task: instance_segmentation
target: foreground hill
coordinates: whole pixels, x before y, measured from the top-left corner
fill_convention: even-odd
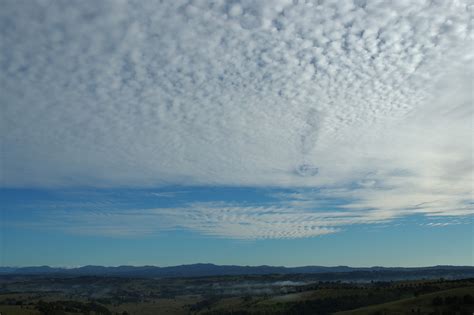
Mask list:
[[[173,314],[182,315],[296,315],[333,314],[339,312],[346,314],[472,314],[474,310],[474,279],[452,280],[426,280],[352,283],[346,282],[314,281],[312,275],[300,275],[289,275],[220,276],[192,278],[170,278],[164,279],[84,276],[76,277],[16,276],[0,277],[0,313],[4,315],[64,315],[68,314],[139,315]]]

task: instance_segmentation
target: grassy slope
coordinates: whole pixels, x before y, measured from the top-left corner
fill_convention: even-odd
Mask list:
[[[458,288],[441,291],[423,295],[418,297],[403,299],[398,301],[365,307],[349,311],[339,312],[335,315],[359,315],[374,314],[379,312],[382,314],[406,314],[415,310],[415,315],[419,308],[421,314],[429,313],[437,311],[448,311],[450,306],[432,306],[432,300],[436,297],[457,296],[461,297],[467,294],[474,295],[474,286],[472,287]],[[474,305],[466,306],[463,311],[474,313]]]

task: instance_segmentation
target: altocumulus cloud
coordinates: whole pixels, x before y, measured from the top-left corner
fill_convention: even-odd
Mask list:
[[[343,198],[350,201],[343,207],[351,212],[366,211],[362,221],[419,213],[433,216],[472,215],[472,136],[473,6],[467,1],[87,1],[22,1],[4,0],[0,14],[1,185],[5,187],[68,187],[87,186],[104,187],[180,185],[231,185],[323,188],[318,195],[288,201],[292,205],[278,204],[278,211],[267,211],[258,207],[198,206],[200,215],[188,215],[193,207],[174,211],[182,225],[211,234],[252,235],[259,237],[296,237],[333,232],[346,221],[318,217],[305,207],[313,198]],[[247,217],[261,218],[261,226],[249,223]],[[291,225],[291,216],[309,224]],[[203,224],[212,212],[210,227]]]

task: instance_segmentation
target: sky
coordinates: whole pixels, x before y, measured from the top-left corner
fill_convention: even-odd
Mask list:
[[[474,67],[473,5],[468,1],[273,0],[121,1],[1,0],[0,21],[0,266],[50,265],[71,267],[90,264],[113,265],[173,265],[202,262],[248,265],[282,265],[421,266],[443,264],[474,265],[473,71]]]

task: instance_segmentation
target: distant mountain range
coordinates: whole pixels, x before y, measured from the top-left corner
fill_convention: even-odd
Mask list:
[[[288,267],[278,266],[247,266],[227,265],[199,264],[181,265],[168,267],[146,266],[121,266],[115,267],[95,266],[91,265],[75,268],[58,268],[46,266],[24,267],[0,267],[0,276],[13,275],[78,276],[104,276],[127,277],[154,277],[158,278],[171,277],[193,277],[212,276],[235,275],[256,275],[279,274],[329,274],[354,273],[360,276],[381,274],[404,275],[417,275],[421,277],[425,275],[429,277],[437,276],[460,277],[474,277],[474,266],[443,266],[421,267],[406,268],[400,267],[359,267],[337,266],[332,267],[316,266]]]

